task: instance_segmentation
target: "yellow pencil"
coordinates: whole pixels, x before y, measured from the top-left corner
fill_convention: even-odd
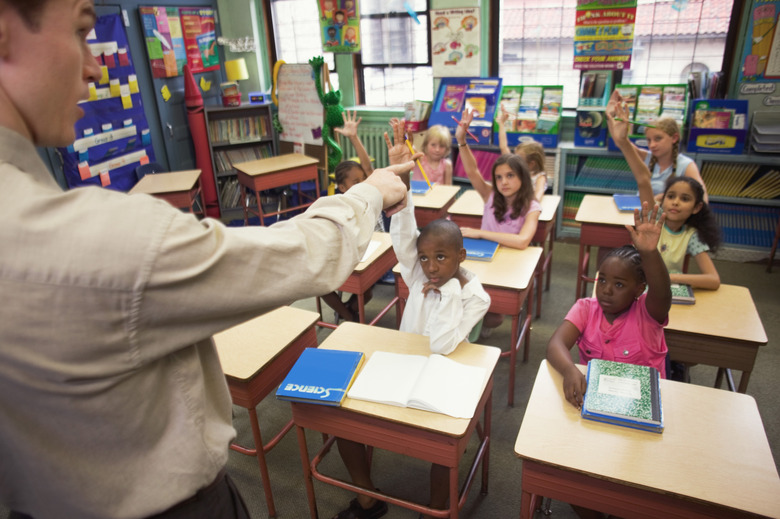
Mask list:
[[[419,160],[417,158],[416,163],[420,170],[430,190],[431,188],[432,190],[432,186]],[[409,149],[411,154],[414,155],[415,153],[414,149],[411,143],[408,139],[406,139],[406,143]]]

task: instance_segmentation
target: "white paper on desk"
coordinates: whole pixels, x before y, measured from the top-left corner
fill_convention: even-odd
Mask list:
[[[359,374],[348,394],[350,398],[419,409],[445,414],[457,418],[472,418],[482,393],[482,388],[487,371],[482,367],[465,365],[438,354],[433,354],[428,357],[417,355],[409,355],[384,352],[374,352]]]
[[[372,240],[368,245],[367,249],[363,256],[360,260],[361,263],[367,261],[368,259],[374,252],[379,247],[380,243],[379,241]]]

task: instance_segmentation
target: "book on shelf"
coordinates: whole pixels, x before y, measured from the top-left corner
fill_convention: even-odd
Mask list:
[[[695,298],[693,288],[687,284],[671,283],[672,303],[679,304],[695,304]]]
[[[664,427],[660,390],[660,375],[657,369],[651,367],[592,358],[587,364],[587,386],[581,411],[581,416],[586,419],[618,425],[652,432],[661,433]]]
[[[429,356],[401,354],[378,351],[373,353],[361,371],[348,393],[350,398],[391,405],[419,409],[448,415],[457,418],[472,418],[481,397],[487,373],[483,367],[461,364],[437,353]]]
[[[466,250],[467,258],[468,259],[483,261],[492,261],[493,258],[498,249],[499,245],[497,242],[483,239],[463,238],[463,245]]]
[[[617,207],[619,211],[624,212],[632,212],[636,209],[641,209],[641,203],[639,195],[617,194],[613,194],[613,198]]]
[[[412,194],[423,195],[427,193],[432,187],[424,180],[410,180],[410,189]]]
[[[323,349],[315,348],[305,348],[277,390],[276,395],[278,399],[332,406],[340,406],[354,381],[355,376],[363,362],[365,355],[361,352]]]

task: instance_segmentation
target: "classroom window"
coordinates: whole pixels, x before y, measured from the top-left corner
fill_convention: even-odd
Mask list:
[[[335,68],[335,62],[333,53],[323,52],[320,31],[319,13],[316,2],[309,0],[271,0],[271,9],[273,25],[273,32],[277,58],[288,63],[308,63],[309,59],[316,56],[323,56],[330,72],[330,80],[334,90],[339,88],[338,78]]]
[[[417,99],[432,100],[433,92],[433,81],[430,54],[428,5],[426,0],[360,0],[362,51],[357,62],[357,70],[364,104],[371,106],[401,106],[405,102]],[[419,23],[407,11],[406,4],[413,10]]]
[[[687,83],[689,73],[696,71],[709,73],[721,71],[733,0],[638,0],[631,69],[623,71],[623,84]],[[577,0],[501,0],[498,41],[499,63],[499,75],[507,85],[564,85],[563,105],[571,109],[577,105],[580,72],[573,69],[573,41]]]

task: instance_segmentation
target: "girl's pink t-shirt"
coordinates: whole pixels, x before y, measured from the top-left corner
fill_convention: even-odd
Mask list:
[[[445,173],[447,165],[451,163],[448,159],[443,159],[439,162],[439,166],[434,169],[430,165],[424,155],[420,160],[431,184],[445,184]],[[416,163],[412,173],[412,180],[424,181],[425,179]]]
[[[484,230],[514,234],[518,234],[521,230],[529,213],[536,211],[541,212],[541,204],[535,199],[532,200],[528,208],[516,219],[511,219],[511,207],[505,213],[503,221],[497,221],[493,210],[494,192],[491,193],[483,209],[483,216],[480,229]]]
[[[648,294],[644,293],[635,301],[627,311],[615,318],[612,324],[607,321],[595,297],[578,299],[565,318],[577,327],[581,334],[578,340],[580,363],[585,364],[592,358],[649,366],[658,369],[662,378],[666,378],[665,359],[668,351],[664,335],[664,328],[668,322],[668,316],[664,323],[659,323],[648,313],[645,301]]]

